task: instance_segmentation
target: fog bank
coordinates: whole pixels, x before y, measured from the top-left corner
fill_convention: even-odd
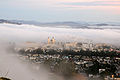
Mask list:
[[[17,54],[14,54],[10,52],[7,50],[6,49],[7,44],[5,43],[14,42],[24,42],[28,41],[41,42],[47,42],[47,38],[50,37],[55,37],[56,41],[59,42],[63,41],[67,42],[72,41],[70,42],[78,41],[76,42],[91,40],[94,42],[101,42],[113,44],[119,45],[120,41],[120,30],[118,29],[80,29],[64,28],[60,28],[42,27],[41,25],[41,27],[30,25],[22,25],[4,24],[0,24],[0,60],[0,76],[4,76],[12,79],[13,80],[54,80],[51,78],[55,76],[57,75],[52,74],[43,67],[44,66],[31,64],[27,62],[25,62],[23,61],[18,59]],[[36,69],[36,66],[39,66],[39,70],[34,69],[34,66]],[[62,80],[62,77],[59,77],[59,79],[57,78],[54,79],[60,80],[58,79]],[[50,76],[52,75],[52,77]]]
[[[41,25],[41,27],[30,25],[22,25],[6,24],[0,24],[0,41],[5,41],[3,42],[7,41],[14,42],[21,41],[19,42],[23,41],[22,42],[28,41],[41,42],[47,42],[47,38],[50,37],[55,37],[56,41],[64,41],[66,42],[73,41],[71,42],[76,41],[80,42],[78,41],[92,40],[94,42],[101,42],[106,43],[117,44],[117,46],[120,42],[120,29],[81,29],[83,28],[79,29],[66,28],[62,28],[42,27]]]
[[[52,79],[49,72],[42,66],[40,65],[31,64],[28,62],[23,61],[18,58],[17,55],[17,54],[9,52],[8,50],[7,52],[6,46],[0,46],[0,56],[1,54],[0,59],[0,77],[7,77],[13,80],[52,80]],[[41,69],[37,70],[36,71],[37,66]]]

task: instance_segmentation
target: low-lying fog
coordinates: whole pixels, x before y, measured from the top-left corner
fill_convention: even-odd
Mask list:
[[[3,43],[10,42],[23,42],[27,41],[42,42],[47,42],[47,38],[54,36],[57,42],[62,41],[68,42],[69,41],[83,41],[87,39],[88,40],[92,40],[94,42],[102,42],[114,44],[118,44],[119,46],[120,40],[120,30],[114,29],[81,29],[63,28],[57,28],[45,27],[41,27],[29,25],[22,25],[4,24],[0,24],[0,76],[5,76],[7,74],[7,77],[11,78],[13,80],[51,80],[49,72],[42,67],[41,68],[40,70],[35,72],[35,71],[30,68],[32,65],[25,62],[20,61],[22,60],[17,59],[16,55],[11,54],[5,49],[3,45],[6,45]],[[8,72],[8,74],[6,73]]]
[[[83,29],[79,28],[81,29],[64,28],[57,28],[53,27],[55,28],[47,27],[41,27],[29,25],[21,25],[5,24],[0,24],[0,40],[5,41],[15,42],[18,41],[24,41],[22,42],[28,41],[43,42],[47,42],[47,38],[50,37],[55,37],[55,38],[57,42],[61,41],[65,41],[67,42],[71,41],[75,41],[92,40],[94,42],[99,42],[115,44],[119,44],[120,42],[120,29]]]
[[[30,64],[27,62],[23,62],[23,61],[18,59],[16,54],[10,53],[10,52],[6,50],[5,46],[3,46],[1,47],[0,45],[0,77],[5,77],[9,78],[13,80],[52,80],[50,77],[49,72],[47,72],[47,70],[41,66],[41,69],[37,70],[33,68],[35,66],[31,64]]]

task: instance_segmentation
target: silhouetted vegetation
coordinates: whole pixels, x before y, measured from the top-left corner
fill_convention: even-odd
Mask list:
[[[11,79],[3,77],[0,77],[0,80],[11,80]]]
[[[50,49],[52,50],[47,50],[43,51],[43,50],[39,48],[40,49],[31,50],[33,51],[28,50],[26,51],[23,49],[22,49],[18,52],[23,55],[26,55],[27,53],[32,54],[47,54],[52,55],[56,54],[63,55],[70,55],[75,56],[76,55],[89,56],[94,56],[107,57],[120,57],[120,54],[115,51],[96,51],[98,50],[94,51],[92,51],[86,50],[88,51],[81,50],[77,52],[76,52],[72,50],[66,50],[60,51],[54,50]]]

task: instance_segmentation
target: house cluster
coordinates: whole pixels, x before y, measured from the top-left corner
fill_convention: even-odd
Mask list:
[[[115,56],[115,57],[96,56],[80,55],[75,55],[67,54],[66,56],[66,53],[61,55],[62,54],[51,54],[56,52],[54,51],[60,52],[65,51],[63,50],[78,52],[82,50],[88,52],[86,51],[98,52],[105,51],[111,53],[113,51],[117,51],[115,52],[120,53],[120,48],[117,48],[113,46],[103,43],[95,44],[91,43],[77,42],[56,42],[55,38],[53,37],[52,39],[48,38],[48,42],[42,45],[43,46],[38,46],[22,48],[15,48],[17,52],[19,52],[23,55],[20,55],[20,59],[25,60],[31,61],[35,63],[42,64],[49,64],[49,66],[50,70],[54,72],[57,64],[57,66],[59,66],[61,62],[70,63],[74,65],[74,69],[76,73],[85,73],[87,74],[89,79],[92,80],[99,78],[104,74],[107,74],[104,76],[104,80],[120,80],[120,58]],[[33,43],[32,44],[33,46]]]
[[[110,58],[112,57],[108,57],[92,56],[87,56],[77,55],[71,56],[73,55],[68,55],[52,54],[54,55],[50,54],[38,54],[34,51],[32,50],[34,49],[26,49],[23,55],[19,57],[21,57],[21,59],[26,60],[32,61],[33,63],[42,64],[47,64],[51,65],[49,67],[52,72],[54,72],[56,67],[56,65],[60,65],[60,62],[64,61],[66,63],[73,63],[75,67],[74,66],[74,71],[75,69],[76,73],[80,74],[78,73],[87,73],[88,77],[88,78],[93,80],[93,79],[101,77],[102,74],[105,73],[111,73],[103,78],[106,80],[119,80],[120,78],[119,72],[120,68],[119,65],[120,67],[120,58],[118,57]],[[116,70],[113,75],[112,71],[112,66],[113,68],[115,67]],[[91,74],[91,71],[93,68],[93,71]],[[93,66],[97,66],[98,64],[98,67],[95,67]],[[95,72],[93,72],[95,71],[94,70],[96,68]],[[94,73],[96,73],[96,75],[94,74]],[[96,61],[97,63],[94,62]],[[89,70],[90,68],[91,70]],[[114,63],[114,66],[113,65]],[[97,70],[97,73],[96,72]]]

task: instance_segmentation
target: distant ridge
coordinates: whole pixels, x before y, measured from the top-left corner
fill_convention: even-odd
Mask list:
[[[10,20],[0,19],[0,23],[4,23],[13,24],[20,25],[25,24],[38,26],[45,27],[54,27],[58,28],[56,27],[69,28],[80,28],[95,29],[120,29],[120,23],[111,22],[105,23],[91,22],[75,22],[71,21],[59,22],[50,22],[52,23],[49,22],[43,23],[35,21],[31,21],[17,20]]]
[[[21,25],[21,23],[19,22],[15,22],[8,20],[0,19],[0,23],[5,23],[14,24]]]

